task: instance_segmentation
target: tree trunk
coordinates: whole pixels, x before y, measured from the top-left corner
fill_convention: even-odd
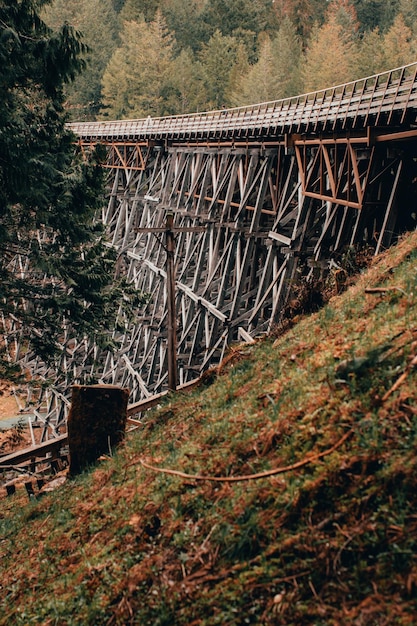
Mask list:
[[[69,474],[74,475],[80,473],[84,469],[95,462],[103,454],[111,454],[112,449],[120,443],[124,437],[127,415],[127,406],[129,394],[128,389],[110,385],[92,385],[88,386],[74,385],[72,389],[72,400],[68,420],[68,440],[70,456]]]

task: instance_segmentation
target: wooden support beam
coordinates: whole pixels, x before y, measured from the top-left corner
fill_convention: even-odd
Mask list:
[[[47,455],[58,453],[60,449],[66,446],[68,442],[66,433],[49,441],[33,446],[0,457],[0,472],[3,468],[7,468],[11,466],[19,466],[28,461],[34,459],[44,459]]]
[[[175,244],[173,228],[173,213],[167,213],[166,220],[166,244],[167,266],[167,301],[168,323],[168,346],[167,350],[168,358],[168,386],[170,390],[176,390],[178,382],[177,361],[177,330],[176,313],[175,290]]]
[[[173,125],[195,124],[192,137],[182,128],[181,134],[153,136],[140,120],[125,123],[142,129],[138,135],[103,137],[109,144],[108,206],[101,211],[109,242],[119,256],[118,270],[139,291],[150,295],[133,322],[127,319],[120,303],[117,331],[112,338],[118,349],[112,354],[100,355],[97,345],[69,336],[58,367],[65,374],[59,392],[64,397],[71,377],[95,376],[104,382],[129,387],[134,404],[169,387],[174,389],[221,358],[230,342],[273,328],[287,303],[295,279],[311,277],[315,268],[325,273],[331,255],[351,243],[361,242],[378,230],[378,251],[387,244],[396,216],[396,197],[402,178],[396,164],[397,145],[417,138],[417,130],[398,126],[397,109],[389,109],[385,97],[417,104],[413,80],[403,92],[402,83],[381,92],[376,80],[369,80],[290,100],[278,110],[271,106],[250,113],[251,122],[240,127],[241,117],[229,116],[235,126],[225,129],[221,115],[212,119],[217,128],[212,133],[199,126],[208,122],[206,115],[171,121]],[[13,320],[6,320],[9,352],[20,356],[26,369],[34,368],[42,381],[51,376],[46,366],[38,362],[29,349],[22,350]],[[377,116],[382,125],[392,111],[392,132],[361,124]],[[44,401],[36,409],[46,425],[52,404]],[[284,120],[282,128],[256,125],[258,118],[272,124],[275,115]],[[16,271],[25,272],[25,259],[16,259]],[[396,158],[388,155],[388,144],[395,148]],[[94,143],[101,138],[90,134],[85,140]],[[169,214],[175,217],[175,227],[166,220]],[[157,120],[152,129],[168,121]],[[101,128],[105,134],[110,127],[105,123]],[[387,193],[387,185],[393,184],[392,193]]]

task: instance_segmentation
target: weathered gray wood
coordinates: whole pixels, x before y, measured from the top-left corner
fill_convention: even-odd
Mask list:
[[[332,258],[339,258],[346,245],[377,241],[380,249],[389,243],[399,208],[395,200],[403,177],[397,165],[400,151],[417,140],[417,130],[411,125],[417,110],[417,63],[391,72],[313,94],[221,112],[152,120],[89,123],[72,125],[86,151],[99,141],[108,147],[108,204],[101,217],[118,258],[117,272],[124,274],[137,290],[150,294],[150,298],[133,322],[126,319],[122,302],[118,314],[118,330],[112,337],[117,347],[114,353],[102,354],[96,344],[72,336],[70,324],[64,331],[62,354],[56,367],[63,375],[58,387],[49,389],[42,387],[31,396],[46,434],[57,434],[68,410],[59,408],[73,380],[80,383],[91,378],[130,390],[133,404],[174,386],[167,367],[177,355],[178,385],[198,376],[208,367],[218,362],[231,342],[269,331],[280,319],[296,279],[324,275]],[[9,354],[18,356],[26,369],[42,380],[56,377],[56,373],[38,360],[28,345],[21,351],[19,328],[15,320],[3,320]],[[173,239],[170,253],[176,281],[170,280],[170,296],[166,290],[167,273],[164,235],[167,211],[173,213]],[[177,350],[173,342],[173,318],[167,314],[169,307],[177,324]],[[16,271],[24,271],[25,259],[16,258]],[[175,313],[172,295],[175,291]]]
[[[38,445],[23,449],[0,457],[0,469],[12,466],[18,466],[32,459],[44,459],[49,453],[56,453],[67,444],[67,435],[66,434],[56,437],[56,438]]]
[[[166,220],[166,243],[167,265],[167,305],[168,327],[167,352],[168,364],[168,388],[175,391],[178,383],[177,360],[177,331],[175,289],[175,245],[173,227],[173,214],[168,212]]]

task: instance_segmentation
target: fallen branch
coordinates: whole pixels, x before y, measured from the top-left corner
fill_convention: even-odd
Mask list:
[[[397,291],[401,292],[401,293],[405,294],[404,290],[398,287],[393,286],[395,287],[381,287],[369,288],[365,288],[365,293],[368,294],[384,294],[388,292]]]
[[[417,354],[411,361],[409,365],[408,365],[406,369],[396,381],[390,389],[386,392],[382,398],[382,402],[385,402],[389,397],[393,393],[401,386],[406,379],[410,371],[413,367],[417,365]]]
[[[334,446],[322,452],[316,454],[291,465],[269,470],[255,474],[239,476],[230,476],[224,477],[195,475],[189,474],[176,470],[155,467],[142,460],[139,461],[143,467],[154,472],[168,474],[189,480],[201,481],[224,482],[238,482],[256,480],[295,470],[306,465],[322,458],[332,453],[338,448],[353,434],[353,430],[349,430]]]

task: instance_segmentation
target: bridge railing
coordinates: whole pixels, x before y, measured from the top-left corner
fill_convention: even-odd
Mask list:
[[[401,67],[334,87],[275,101],[240,107],[184,115],[126,120],[74,123],[68,125],[77,136],[89,140],[105,139],[172,138],[185,138],[241,136],[245,138],[252,135],[282,135],[289,132],[314,132],[318,130],[329,130],[364,127],[368,125],[389,124],[394,116],[402,124],[408,111],[417,108],[417,62]]]

